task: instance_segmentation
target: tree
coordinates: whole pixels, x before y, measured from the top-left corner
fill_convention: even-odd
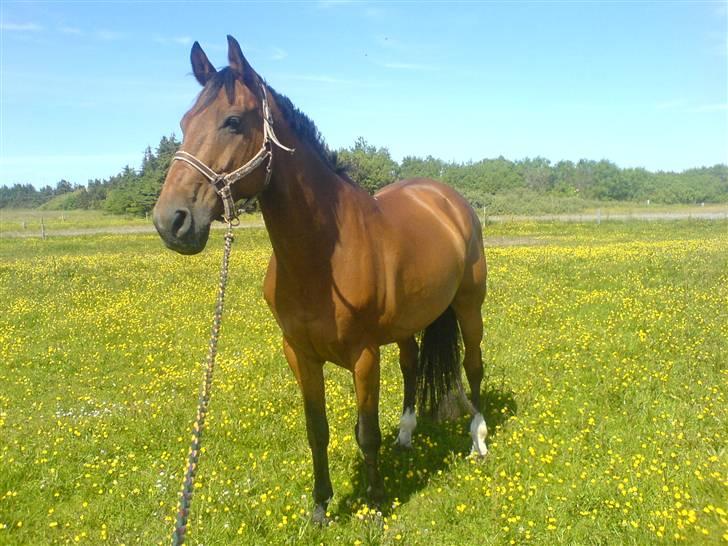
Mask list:
[[[404,179],[417,178],[442,179],[445,168],[445,163],[441,160],[429,155],[423,159],[412,156],[407,156],[403,158],[399,170],[399,176]]]
[[[373,146],[360,136],[351,148],[338,150],[338,161],[361,186],[371,193],[399,178],[429,178],[439,180],[457,189],[476,207],[485,206],[491,211],[528,213],[546,209],[554,211],[577,210],[585,205],[585,199],[615,201],[651,201],[655,203],[706,203],[728,202],[728,166],[723,164],[686,170],[682,172],[651,172],[641,168],[620,168],[608,160],[561,161],[553,165],[543,157],[528,158],[514,162],[502,157],[464,163],[448,162],[429,156],[422,158],[407,155],[400,164],[392,159],[387,148]],[[180,142],[173,135],[161,137],[157,148],[147,147],[143,153],[141,167],[138,172],[127,165],[119,173],[104,180],[89,180],[85,188],[62,179],[53,187],[47,185],[37,189],[29,183],[0,186],[0,207],[37,207],[62,194],[67,198],[53,201],[53,206],[63,208],[101,208],[113,213],[142,215],[152,210]]]
[[[556,195],[573,196],[578,195],[577,176],[577,169],[573,161],[559,161],[552,169],[554,174],[553,191]]]
[[[156,156],[149,147],[145,150],[141,168],[139,174],[127,165],[120,174],[102,183],[108,190],[103,206],[109,213],[143,215],[152,211],[161,190],[168,169],[174,155],[179,148],[180,144],[172,134],[170,137],[163,136],[158,146]]]
[[[10,187],[4,186],[0,186],[0,208],[12,207],[13,208],[33,208],[38,206],[44,202],[45,198],[32,184],[15,184]]]
[[[537,157],[532,159],[526,158],[519,163],[523,178],[526,187],[538,192],[546,192],[553,189],[555,181],[555,175],[549,160],[541,157]]]
[[[345,167],[351,178],[372,194],[382,187],[395,181],[398,177],[398,165],[391,157],[387,148],[382,147],[378,148],[369,144],[363,137],[359,137],[351,148],[337,151],[337,159]]]
[[[56,195],[60,195],[74,191],[74,186],[69,182],[64,179],[59,180],[56,185],[56,186],[53,192],[55,196]]]

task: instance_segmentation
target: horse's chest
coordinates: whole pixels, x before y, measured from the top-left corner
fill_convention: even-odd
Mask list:
[[[366,326],[355,327],[360,322],[355,315],[348,313],[344,316],[329,312],[314,313],[301,309],[286,308],[277,310],[278,322],[285,337],[291,345],[319,358],[344,365],[348,365],[349,355],[352,347],[362,345],[361,341],[362,335],[366,330]]]
[[[340,291],[334,283],[322,283],[318,285],[305,286],[285,283],[282,278],[266,278],[264,294],[286,339],[293,345],[314,354],[323,359],[344,364],[351,346],[360,345],[362,340],[371,329],[369,319],[372,314],[367,298],[347,296]]]

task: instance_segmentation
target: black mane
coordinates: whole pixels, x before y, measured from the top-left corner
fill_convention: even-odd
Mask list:
[[[278,106],[282,113],[285,120],[297,136],[309,144],[324,162],[328,166],[338,174],[345,175],[345,167],[339,164],[337,160],[337,155],[335,151],[330,150],[319,130],[310,118],[293,105],[289,98],[281,94],[264,82],[265,87],[274,97]],[[206,84],[200,96],[200,109],[204,109],[212,103],[218,95],[220,90],[224,87],[228,101],[232,103],[235,97],[235,82],[238,77],[230,68],[226,67],[216,73]],[[253,89],[254,93],[259,94],[258,89]],[[349,176],[344,176],[346,180],[350,181]]]

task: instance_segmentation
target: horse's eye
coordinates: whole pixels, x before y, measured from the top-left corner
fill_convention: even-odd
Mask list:
[[[241,118],[237,116],[230,116],[224,121],[223,127],[230,129],[233,132],[238,132],[241,127]]]

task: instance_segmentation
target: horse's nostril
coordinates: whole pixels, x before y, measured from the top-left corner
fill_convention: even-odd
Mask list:
[[[188,221],[189,213],[186,209],[179,209],[175,211],[171,227],[171,231],[174,236],[179,238],[184,236],[187,231],[188,231],[190,226],[190,222]]]

